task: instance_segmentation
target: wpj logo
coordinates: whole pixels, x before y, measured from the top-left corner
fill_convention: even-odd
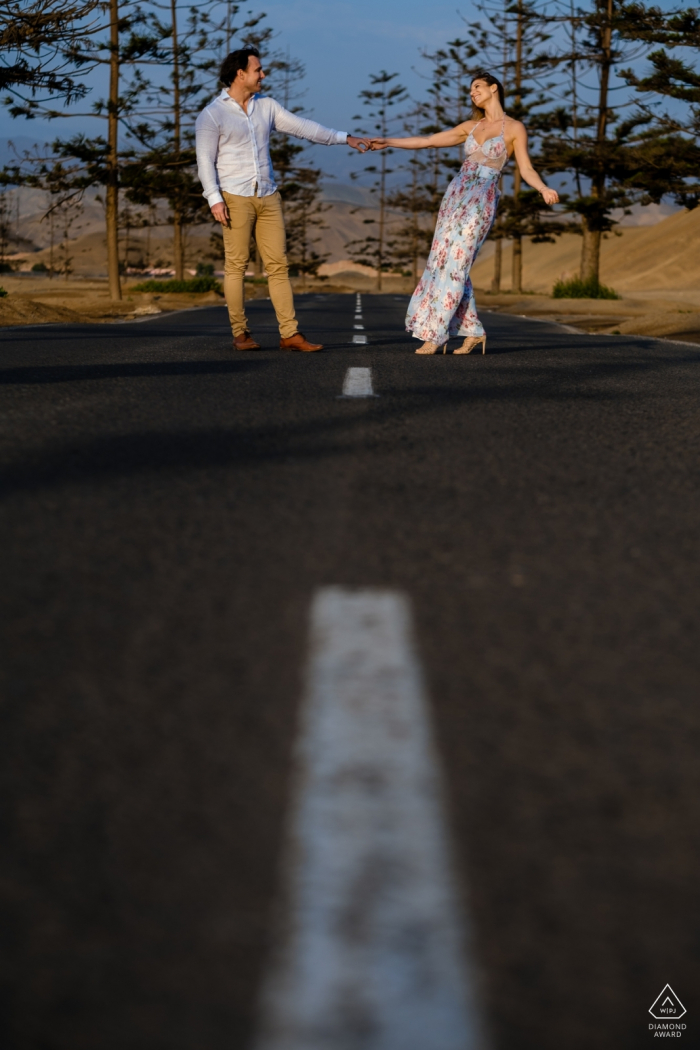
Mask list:
[[[685,1023],[677,1023],[687,1011],[668,983],[650,1008],[649,1012],[659,1023],[649,1023],[649,1030],[654,1032],[654,1037],[661,1037],[680,1038],[687,1027]]]
[[[650,1008],[649,1012],[655,1019],[662,1020],[672,1018],[677,1019],[681,1018],[687,1011],[669,985],[667,984]]]

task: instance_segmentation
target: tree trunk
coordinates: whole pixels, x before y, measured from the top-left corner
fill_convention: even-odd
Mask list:
[[[108,113],[108,137],[106,203],[106,230],[108,273],[110,297],[114,300],[121,300],[122,296],[119,268],[118,223],[119,214],[118,197],[118,122],[119,90],[119,0],[110,0],[110,83]]]
[[[494,261],[494,270],[491,285],[491,292],[495,294],[499,293],[501,288],[502,262],[502,238],[495,240]]]
[[[603,146],[606,140],[608,113],[608,95],[610,74],[613,61],[612,48],[612,24],[614,0],[599,0],[599,8],[605,8],[605,14],[600,33],[600,68],[598,114],[596,132],[596,143],[598,150],[597,171],[591,182],[591,196],[601,201],[605,196],[606,182],[605,159],[603,153]],[[582,216],[583,238],[581,260],[581,279],[599,281],[600,261],[601,230],[592,228],[587,216]]]
[[[181,217],[179,208],[176,205],[173,209],[173,254],[175,275],[175,279],[181,280],[184,279],[184,259],[183,236]]]
[[[420,248],[419,241],[419,232],[417,228],[414,228],[412,252],[412,276],[414,289],[418,281],[418,260]],[[414,223],[416,220],[416,216],[414,216]]]
[[[49,278],[52,279],[54,272],[54,213],[52,209],[49,216],[50,238],[49,271]]]
[[[181,123],[181,102],[179,64],[177,14],[177,0],[171,0],[173,67],[173,154],[175,162],[175,174],[176,180],[180,173]],[[176,279],[180,280],[184,279],[184,257],[182,227],[182,209],[176,200],[172,206],[173,218],[173,260]]]
[[[582,222],[583,233],[581,254],[580,275],[582,281],[592,280],[598,283],[599,277],[601,234],[600,230],[590,229],[584,216]]]
[[[519,112],[522,100],[522,47],[524,18],[525,18],[522,0],[518,0],[517,15],[516,47],[515,64],[515,85],[514,100],[517,107],[518,119],[522,119]],[[522,289],[522,235],[517,234],[513,237],[512,256],[512,269],[511,288],[512,292],[520,293]],[[521,190],[522,180],[517,162],[514,167],[513,178],[513,194],[516,207]]]
[[[516,236],[513,238],[512,251],[512,271],[511,288],[512,292],[518,293],[522,292],[522,236]]]
[[[522,293],[522,242],[523,238],[520,234],[513,237],[512,250],[512,271],[511,288],[512,292],[518,293]],[[513,174],[513,192],[515,201],[517,202],[521,188],[522,181],[519,169],[516,163]]]
[[[418,276],[418,260],[420,248],[420,212],[416,211],[416,206],[418,191],[418,177],[416,165],[412,164],[412,189],[411,198],[413,210],[412,217],[413,228],[412,233],[412,274],[414,289],[417,284]]]
[[[383,152],[381,156],[380,193],[379,235],[377,249],[377,291],[382,292],[382,278],[384,238],[385,220],[385,197],[386,175],[386,159]],[[383,136],[387,132],[382,129]]]

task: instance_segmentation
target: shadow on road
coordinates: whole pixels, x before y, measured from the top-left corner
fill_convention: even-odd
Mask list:
[[[257,427],[217,426],[157,430],[102,436],[92,434],[82,442],[66,442],[37,461],[36,454],[0,472],[0,482],[6,491],[26,491],[165,470],[195,470],[295,458],[309,461],[355,454],[364,443],[366,418],[379,414],[383,422],[415,420],[434,412],[446,423],[449,411],[486,403],[538,404],[587,402],[628,404],[650,398],[650,389],[634,389],[631,382],[662,374],[668,367],[697,362],[697,354],[675,355],[671,358],[602,361],[527,369],[500,367],[496,373],[473,372],[473,383],[460,389],[427,384],[382,393],[377,401],[344,402],[346,409],[339,415],[328,406],[301,420],[283,421]],[[136,376],[234,374],[265,366],[269,362],[244,360],[84,366],[7,370],[1,381],[20,383],[64,382],[74,379],[94,379]],[[630,385],[609,386],[611,380],[630,380]],[[387,444],[393,440],[388,430]]]
[[[49,384],[109,379],[174,376],[194,376],[216,374],[233,374],[252,371],[266,366],[264,360],[237,360],[162,362],[141,362],[118,364],[86,365],[65,365],[30,367],[20,367],[0,370],[0,385]]]

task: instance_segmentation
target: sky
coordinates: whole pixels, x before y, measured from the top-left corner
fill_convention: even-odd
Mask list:
[[[287,50],[305,65],[304,96],[300,101],[309,117],[338,130],[353,131],[359,124],[354,118],[362,108],[358,93],[370,85],[369,76],[382,70],[398,74],[397,80],[415,97],[423,97],[427,82],[419,74],[427,72],[427,64],[421,58],[421,51],[435,49],[454,37],[468,35],[464,20],[473,21],[480,17],[472,0],[386,0],[257,0],[249,6],[256,12],[267,12],[267,23],[277,31],[274,46]],[[0,106],[0,140],[13,138],[26,147],[33,141],[49,141],[81,131],[90,134],[102,133],[102,122],[92,118],[56,120],[52,122],[14,120]],[[370,163],[343,147],[313,147],[309,152],[309,159],[340,181],[348,183],[350,172]],[[90,98],[103,96],[104,87],[97,82]],[[663,9],[673,7],[673,0],[656,0]]]
[[[313,119],[337,129],[351,132],[359,127],[353,118],[364,109],[358,94],[370,85],[370,76],[383,70],[399,74],[395,82],[403,84],[414,97],[423,97],[427,65],[421,57],[421,51],[435,49],[458,36],[464,37],[466,28],[454,0],[290,0],[286,2],[263,3],[271,24],[280,31],[279,42],[289,44],[292,53],[306,65],[305,96],[301,101]],[[347,149],[316,147],[313,151],[315,162],[338,177],[347,179],[348,172],[362,166],[359,156],[350,156]],[[471,3],[466,1],[460,10],[469,21],[479,16]]]
[[[350,132],[358,125],[352,117],[361,110],[358,93],[369,85],[369,75],[383,69],[400,74],[398,80],[417,96],[422,95],[424,84],[415,69],[421,65],[420,50],[440,46],[447,40],[464,34],[464,26],[453,0],[274,0],[251,3],[252,10],[267,12],[267,21],[277,32],[275,46],[287,49],[306,66],[305,95],[300,101],[309,116],[325,125]],[[0,139],[20,139],[25,147],[30,141],[50,141],[57,136],[65,137],[80,131],[91,134],[100,133],[102,122],[92,118],[56,120],[52,122],[11,118],[5,110],[0,108]],[[346,181],[355,158],[346,147],[315,147],[314,162]],[[460,9],[467,18],[476,17],[472,4],[467,0]],[[96,84],[91,97],[98,97],[103,93]]]

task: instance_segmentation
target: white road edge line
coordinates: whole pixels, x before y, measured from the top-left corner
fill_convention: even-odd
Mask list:
[[[367,367],[349,367],[346,372],[344,379],[342,393],[341,397],[348,398],[365,398],[378,396],[373,392],[372,375],[371,369]]]
[[[443,809],[443,789],[422,676],[413,641],[409,599],[398,592],[327,587],[318,591],[312,604],[309,664],[296,751],[296,790],[288,844],[285,930],[263,989],[262,1018],[256,1050],[484,1050],[485,1045],[470,971],[466,964],[462,917],[453,881]]]

